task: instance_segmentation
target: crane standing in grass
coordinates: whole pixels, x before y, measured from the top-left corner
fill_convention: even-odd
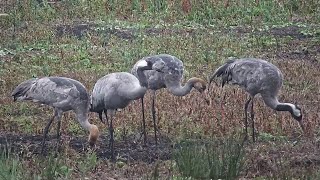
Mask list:
[[[111,151],[111,158],[114,159],[114,142],[113,131],[114,131],[112,123],[114,114],[117,109],[125,108],[131,101],[143,97],[147,90],[147,83],[146,78],[143,71],[152,69],[152,63],[149,61],[141,61],[137,66],[137,74],[140,80],[132,74],[125,72],[118,72],[109,74],[99,79],[94,86],[91,97],[91,106],[90,111],[99,113],[99,116],[102,121],[102,112],[104,112],[108,121],[107,110],[111,111],[109,121],[110,119],[109,127],[110,137],[109,144]]]
[[[142,61],[148,60],[153,62],[153,69],[151,70],[144,71],[145,77],[146,75],[148,88],[152,90],[152,113],[154,130],[155,141],[157,145],[157,131],[155,113],[155,104],[156,90],[163,88],[167,88],[172,95],[179,96],[184,96],[188,94],[193,87],[201,93],[206,89],[206,82],[199,78],[194,77],[190,78],[184,86],[181,86],[181,81],[183,78],[183,73],[184,69],[182,61],[174,56],[167,54],[161,54],[157,55],[149,56],[143,58],[136,63],[130,72],[133,74],[140,80],[141,80],[137,73],[138,65]],[[144,115],[144,104],[143,97],[142,95],[141,100],[143,118],[143,122],[144,142],[146,143],[147,139],[146,135]],[[207,99],[204,100],[208,103]]]
[[[251,103],[251,110],[252,132],[253,141],[255,141],[254,123],[253,100],[256,94],[261,94],[262,97],[266,105],[273,109],[277,111],[289,111],[294,119],[298,121],[303,131],[304,127],[302,121],[302,114],[301,110],[297,105],[289,103],[283,103],[279,102],[277,97],[282,85],[283,80],[283,76],[280,70],[274,65],[264,60],[252,58],[245,58],[241,59],[231,59],[217,69],[209,79],[209,86],[215,77],[222,77],[222,88],[227,82],[238,85],[242,88],[249,93],[250,97],[245,104],[245,124],[246,138],[247,136],[247,111],[250,101]]]
[[[68,78],[64,77],[45,77],[41,78],[33,78],[25,81],[18,85],[13,91],[11,95],[14,97],[14,101],[19,100],[31,100],[39,103],[48,105],[54,108],[54,115],[49,121],[44,130],[44,137],[43,137],[41,153],[43,153],[45,142],[46,137],[49,129],[54,119],[57,118],[58,123],[57,132],[57,138],[60,139],[60,129],[62,114],[67,111],[72,110],[76,113],[77,120],[84,129],[90,132],[89,138],[88,140],[90,145],[94,145],[96,142],[99,135],[99,131],[96,125],[90,124],[88,117],[90,101],[89,96],[85,87],[79,82],[73,79]]]

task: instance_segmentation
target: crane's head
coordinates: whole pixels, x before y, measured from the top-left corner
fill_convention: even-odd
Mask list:
[[[208,105],[210,104],[210,101],[205,97],[204,92],[205,91],[207,86],[206,87],[207,83],[205,81],[200,78],[192,77],[194,78],[189,79],[189,80],[193,85],[194,88],[202,94],[202,96]]]
[[[141,69],[142,70],[155,70],[162,73],[164,72],[166,67],[164,61],[160,60],[150,59],[152,58],[148,58],[140,60],[137,63],[137,67]]]
[[[303,131],[305,130],[304,127],[304,126],[302,122],[302,116],[303,118],[302,114],[302,111],[300,107],[299,107],[295,104],[291,106],[291,108],[290,112],[293,118],[296,119],[299,123],[299,124]]]
[[[195,78],[192,78],[188,81],[192,81],[193,87],[201,93],[203,93],[205,91],[206,87],[206,82],[203,80],[199,78],[193,77]]]
[[[152,66],[152,69],[157,71],[158,72],[164,73],[168,70],[166,70],[167,68],[165,62],[162,60],[158,60],[154,62],[151,62]]]
[[[95,145],[97,140],[99,136],[99,131],[97,126],[95,125],[91,125],[90,129],[89,130],[90,132],[88,141],[91,146]]]
[[[138,66],[136,67],[142,70],[151,70],[152,68],[152,63],[151,62],[144,59],[140,60],[139,60],[136,65]]]

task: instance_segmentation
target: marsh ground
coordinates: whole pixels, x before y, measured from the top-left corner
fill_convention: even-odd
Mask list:
[[[99,126],[102,133],[97,145],[93,150],[86,146],[87,135],[74,119],[74,113],[65,113],[63,120],[60,148],[56,151],[55,124],[51,128],[50,135],[47,141],[47,156],[39,155],[42,132],[47,120],[52,114],[52,109],[29,102],[13,103],[10,93],[19,82],[32,77],[45,76],[64,76],[80,80],[90,91],[97,79],[108,73],[118,71],[129,71],[133,64],[140,58],[151,54],[166,53],[172,54],[183,60],[185,67],[185,79],[195,76],[204,79],[229,56],[263,58],[277,65],[284,73],[284,83],[279,99],[288,102],[295,102],[302,107],[307,131],[303,134],[298,125],[288,113],[276,112],[265,106],[260,98],[256,98],[255,115],[256,130],[259,134],[257,143],[249,142],[245,144],[245,161],[239,177],[247,179],[281,178],[302,179],[319,177],[320,149],[319,135],[320,67],[319,1],[275,1],[261,2],[205,1],[201,2],[193,1],[144,1],[14,1],[1,1],[0,33],[0,144],[2,149],[11,152],[11,157],[2,156],[0,167],[17,166],[16,170],[4,168],[3,173],[12,172],[14,178],[30,177],[30,179],[103,179],[107,177],[111,179],[164,179],[183,178],[171,154],[176,150],[174,145],[186,139],[198,139],[223,138],[241,132],[243,128],[243,106],[247,96],[242,90],[236,87],[225,86],[222,92],[220,87],[212,85],[207,93],[213,101],[209,107],[197,92],[193,91],[185,97],[175,97],[164,90],[158,91],[156,103],[160,141],[158,148],[154,144],[151,111],[150,93],[146,94],[147,123],[149,144],[144,147],[140,138],[141,120],[140,101],[133,102],[124,110],[116,114],[115,125],[117,162],[113,164],[109,158],[107,126],[99,121],[96,114],[90,114],[91,122]],[[58,156],[52,155],[58,150]]]

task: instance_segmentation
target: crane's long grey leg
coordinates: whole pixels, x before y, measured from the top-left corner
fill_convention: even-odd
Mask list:
[[[101,122],[104,123],[102,115],[102,111],[100,111],[99,113],[98,111],[98,115]]]
[[[157,132],[156,121],[155,112],[156,114],[155,109],[155,105],[156,91],[154,90],[152,90],[152,113],[153,121],[154,129],[155,143],[157,146]]]
[[[110,113],[110,119],[109,132],[110,134],[109,147],[111,150],[111,159],[114,160],[114,136],[113,132],[114,134],[113,123],[113,113]]]
[[[48,133],[48,131],[54,119],[58,114],[58,110],[56,109],[55,108],[54,115],[51,119],[49,119],[48,123],[45,128],[44,131],[43,139],[42,141],[41,154],[43,154],[45,143],[46,137]]]
[[[60,138],[60,134],[61,136],[60,132],[61,122],[63,111],[59,110],[57,110],[57,138],[59,141]]]
[[[60,139],[61,135],[60,130],[61,126],[61,122],[63,111],[59,110],[57,110],[57,117],[56,115],[57,119],[57,143],[58,141],[56,148],[59,149],[60,145]]]
[[[248,118],[247,114],[248,106],[251,100],[252,100],[251,95],[247,101],[246,100],[245,107],[245,123],[244,121],[245,125],[245,139],[247,139],[248,135],[248,129],[247,131],[248,122],[247,118]]]
[[[144,97],[142,97],[141,100],[142,112],[143,126],[143,131],[144,139],[144,143],[145,145],[147,141],[146,128],[145,120],[144,107]]]
[[[106,121],[108,125],[109,124],[108,120],[107,111],[108,110],[104,110],[104,113],[106,117]],[[102,116],[102,115],[101,114],[101,116]]]
[[[254,120],[254,111],[253,107],[254,105],[254,101],[252,97],[251,106],[251,114],[252,128],[252,132],[253,142],[255,142],[255,135]]]

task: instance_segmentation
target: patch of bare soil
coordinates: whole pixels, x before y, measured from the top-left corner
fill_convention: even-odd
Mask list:
[[[157,160],[167,160],[171,158],[172,148],[171,141],[166,136],[159,137],[158,145],[156,147],[154,139],[151,135],[148,139],[148,143],[144,146],[142,142],[137,142],[135,136],[131,136],[121,141],[115,139],[115,154],[120,157],[122,161],[137,161],[149,163],[155,162]],[[0,147],[4,148],[9,149],[13,152],[18,152],[22,155],[31,153],[34,154],[40,154],[41,150],[41,145],[43,137],[42,135],[27,135],[9,134],[4,135],[0,135]],[[68,137],[62,137],[62,141],[69,141],[69,147],[77,152],[82,153],[88,148],[89,148],[86,137],[76,137],[72,138]],[[98,144],[95,148],[98,158],[105,159],[109,159],[111,156],[109,145],[109,137],[101,136],[99,140]],[[56,150],[57,146],[57,140],[56,136],[49,135],[46,140],[45,149],[45,155]]]
[[[246,159],[246,167],[242,173],[242,177],[251,178],[262,176],[267,177],[274,177],[274,175],[285,176],[286,169],[290,168],[290,173],[294,173],[295,177],[309,169],[310,170],[320,169],[320,141],[305,138],[300,140],[276,141],[262,141],[255,143],[247,142],[246,149],[247,154]],[[149,137],[149,143],[145,146],[140,142],[135,141],[136,137],[132,136],[122,141],[115,141],[115,151],[117,158],[123,162],[131,164],[141,163],[152,164],[172,159],[172,155],[173,147],[171,141],[166,137],[162,136],[156,147],[152,136]],[[27,135],[20,135],[8,134],[6,135],[0,135],[0,147],[10,148],[12,151],[17,152],[21,155],[39,154],[41,149],[42,135],[31,136]],[[95,150],[99,159],[110,159],[110,153],[108,145],[109,140],[107,136],[102,136]],[[77,152],[83,153],[88,147],[85,137],[70,138],[69,147]],[[46,143],[46,154],[55,151],[55,146],[57,145],[56,136],[48,136]]]
[[[77,23],[73,24],[57,25],[55,27],[56,37],[69,36],[74,36],[79,39],[85,37],[87,33],[92,33],[96,35],[101,36],[108,37],[110,34],[122,39],[131,39],[135,38],[135,30],[131,29],[123,29],[113,28],[103,27],[98,25],[94,23]]]
[[[92,33],[96,35],[101,36],[108,37],[108,35],[113,35],[119,38],[128,40],[136,38],[136,34],[141,30],[134,28],[118,28],[104,27],[100,25],[93,23],[74,23],[76,24],[56,25],[55,27],[56,37],[69,36],[74,36],[79,39],[83,38],[86,34],[87,33]],[[159,28],[145,28],[142,30],[146,35],[150,36],[163,35],[189,35],[194,33],[194,31],[192,30],[175,29]]]
[[[256,35],[272,35],[280,38],[283,37],[289,36],[290,37],[298,39],[310,38],[316,36],[310,34],[308,35],[301,32],[306,28],[304,27],[300,27],[296,25],[287,25],[289,26],[281,27],[277,27],[271,28],[268,30],[257,31],[253,29],[250,27],[236,27],[230,30],[227,31],[230,32],[234,32],[238,34],[254,33]]]
[[[320,169],[320,142],[316,140],[308,139],[303,139],[298,141],[281,141],[275,142],[271,141],[267,142],[260,142],[255,144],[249,145],[251,146],[248,151],[247,170],[246,174],[244,176],[251,178],[259,176],[273,176],[278,175],[284,177],[289,176],[293,177],[302,176],[308,171],[314,171]]]

